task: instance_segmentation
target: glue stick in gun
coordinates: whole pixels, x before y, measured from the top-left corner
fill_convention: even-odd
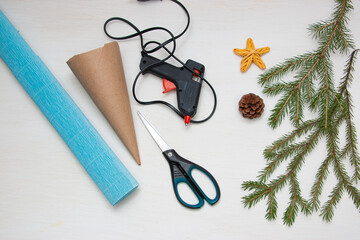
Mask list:
[[[164,90],[163,93],[165,93],[176,89],[177,95],[177,100],[178,108],[184,117],[185,125],[189,124],[191,119],[196,113],[200,94],[205,67],[201,64],[192,60],[187,60],[184,67],[179,68],[172,65],[168,63],[164,62],[159,63],[160,60],[149,55],[143,52],[142,57],[140,64],[140,68],[143,74],[150,73],[163,79]]]

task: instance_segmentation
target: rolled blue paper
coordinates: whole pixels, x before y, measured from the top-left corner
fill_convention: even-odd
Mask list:
[[[120,201],[133,191],[139,184],[117,157],[67,93],[42,61],[34,52],[14,27],[0,9],[0,56],[10,69],[20,83],[60,135],[76,157],[112,205],[114,205]]]

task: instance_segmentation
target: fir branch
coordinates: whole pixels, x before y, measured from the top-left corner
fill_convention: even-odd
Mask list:
[[[315,182],[312,187],[311,190],[311,196],[310,205],[311,209],[313,209],[317,211],[320,207],[320,203],[319,198],[322,192],[323,186],[324,186],[324,182],[326,179],[329,173],[329,166],[332,161],[332,159],[331,157],[327,157],[322,163],[316,175]]]
[[[258,175],[258,179],[262,182],[265,182],[275,170],[281,163],[283,161],[295,154],[303,148],[305,146],[302,144],[294,144],[294,145],[290,147],[285,150],[272,155],[271,157],[269,156],[267,157],[272,159],[272,160],[268,162],[267,166],[261,171],[259,177]]]
[[[325,94],[325,128],[327,128],[328,114],[329,95],[329,79],[328,68],[326,63],[325,58],[323,58],[325,74],[325,84],[324,89],[326,93]]]
[[[288,180],[291,173],[290,171],[289,173],[282,175],[281,175],[277,178],[272,180],[269,184],[269,189],[275,193],[276,193],[282,189],[287,183]]]
[[[356,187],[351,184],[347,185],[346,184],[346,189],[350,197],[353,201],[354,204],[359,210],[360,206],[360,192]]]
[[[303,146],[301,150],[293,159],[289,164],[287,170],[290,173],[296,173],[300,170],[303,163],[305,159],[305,156],[311,152],[315,147],[321,134],[321,129],[318,129],[312,133],[306,140],[300,143]]]
[[[262,85],[268,84],[272,82],[280,79],[290,72],[293,72],[299,69],[306,64],[307,61],[309,61],[314,58],[318,57],[319,54],[309,53],[302,55],[289,59],[285,60],[285,62],[274,67],[270,69],[267,73],[267,74],[260,75],[260,77],[258,83]]]
[[[334,213],[334,209],[336,206],[336,205],[340,200],[342,195],[343,189],[343,183],[341,182],[339,182],[334,188],[329,197],[330,198],[325,204],[322,208],[320,216],[322,216],[323,220],[330,222],[333,217]]]
[[[293,142],[296,137],[300,137],[307,133],[307,132],[311,130],[315,127],[318,122],[317,120],[310,120],[305,122],[296,129],[289,134],[285,135],[276,141],[274,142],[272,146],[268,147],[264,150],[264,155],[266,156],[267,153],[270,153],[280,148],[286,147],[287,146],[291,143]]]
[[[357,53],[360,49],[355,49],[351,54],[349,59],[347,62],[346,67],[344,71],[344,75],[340,84],[340,89],[339,87],[340,93],[340,94],[344,94],[347,95],[346,93],[348,88],[352,82],[353,78],[352,72],[354,71],[354,64],[356,59],[356,55]]]
[[[297,126],[301,118],[299,115],[299,110],[300,102],[299,104],[300,99],[298,97],[303,86],[305,80],[309,78],[310,79],[315,76],[314,71],[319,63],[319,62],[322,57],[318,56],[315,62],[308,65],[304,65],[303,68],[295,78],[297,79],[293,84],[295,88],[287,90],[285,93],[272,110],[272,114],[269,118],[269,124],[273,129],[280,125],[285,115],[289,114],[294,125]],[[292,108],[291,105],[296,106]],[[307,102],[306,98],[304,102]]]
[[[270,194],[268,196],[267,206],[265,218],[268,220],[275,220],[277,216],[277,209],[278,207],[275,194],[274,195],[273,191],[270,191]]]
[[[353,180],[357,183],[360,179],[360,159],[357,147],[357,142],[356,131],[355,127],[353,123],[353,106],[350,93],[349,94],[348,88],[352,82],[353,78],[352,72],[354,71],[354,64],[356,59],[356,55],[359,49],[355,49],[352,53],[347,63],[347,66],[345,70],[345,74],[343,78],[339,89],[340,93],[344,96],[344,98],[348,113],[346,117],[346,145],[342,151],[341,156],[345,157],[345,156],[349,155],[349,159],[351,164],[354,168]]]
[[[299,204],[301,207],[301,212],[303,213],[307,216],[311,214],[312,212],[311,206],[310,206],[309,202],[304,199],[304,198],[300,196],[298,200]]]
[[[248,182],[244,182],[242,185],[243,190],[248,190],[253,191],[253,193],[248,195],[245,197],[243,199],[244,206],[250,208],[255,205],[261,200],[271,193],[272,193],[272,190],[267,186],[263,183],[254,181],[246,181]]]
[[[336,24],[336,20],[334,20],[330,22],[325,21],[321,21],[312,25],[308,28],[314,39],[319,39],[320,36],[327,34],[333,30],[331,29],[334,24]]]
[[[281,82],[282,83],[276,83],[272,85],[269,85],[264,88],[264,93],[269,94],[267,95],[273,96],[277,95],[281,93],[283,93],[294,87],[294,84]]]
[[[290,226],[294,223],[296,215],[297,215],[298,211],[298,195],[297,188],[294,176],[294,174],[290,174],[291,178],[290,191],[291,195],[290,199],[289,204],[284,214],[283,219],[284,224]]]
[[[360,206],[360,193],[358,189],[352,185],[350,178],[346,172],[346,171],[343,165],[340,160],[337,156],[338,149],[336,149],[337,145],[335,141],[336,141],[336,132],[329,132],[329,141],[332,141],[331,145],[330,143],[331,149],[330,149],[332,156],[333,154],[334,162],[334,167],[335,173],[339,181],[339,183],[342,183],[344,187],[347,191],[350,197],[353,201],[356,207],[359,208]],[[324,219],[327,220],[329,219]]]
[[[348,40],[344,41],[338,41],[338,36],[339,34],[338,29],[345,26],[344,23],[348,19],[343,15],[353,8],[352,7],[349,1],[342,1],[342,4],[338,4],[336,8],[337,13],[333,15],[338,18],[325,25],[332,26],[330,31],[322,32],[318,36],[319,38],[320,46],[318,50],[312,53],[311,52],[295,58],[285,61],[285,63],[277,66],[260,76],[259,81],[260,84],[265,85],[269,84],[275,80],[281,79],[286,73],[298,70],[299,72],[296,78],[298,79],[297,83],[292,90],[285,91],[283,98],[278,101],[278,103],[272,111],[272,114],[269,119],[269,125],[274,128],[280,125],[285,115],[289,114],[292,119],[295,126],[301,121],[300,98],[298,97],[294,100],[293,96],[295,93],[299,97],[301,87],[305,80],[307,80],[309,92],[309,98],[311,98],[311,86],[308,82],[315,77],[314,71],[317,70],[325,69],[325,79],[329,78],[327,63],[331,61],[324,60],[328,58],[329,52],[333,52],[341,46],[345,49],[347,49],[349,45],[345,42],[352,42],[351,38],[348,33],[347,36]],[[288,105],[293,102],[296,102],[295,114]],[[315,33],[319,33],[318,23],[316,26],[309,29]],[[326,85],[326,100],[328,100],[329,85]],[[342,33],[340,31],[341,38],[345,37],[343,30]],[[320,67],[321,64],[322,60],[325,64],[325,67]],[[328,28],[325,26],[319,28],[323,30]],[[303,100],[304,104],[309,100]],[[323,21],[320,25],[324,25]],[[264,89],[268,89],[266,85]],[[326,102],[324,106],[328,106]],[[327,117],[325,123],[327,125]]]
[[[347,52],[349,48],[353,48],[353,42],[350,32],[347,28],[348,19],[347,15],[353,7],[350,0],[336,0],[335,9],[329,20],[312,24],[309,29],[312,35],[319,43],[318,49],[286,60],[259,76],[259,82],[264,88],[264,93],[270,96],[282,95],[273,109],[268,122],[272,128],[278,127],[287,115],[290,119],[295,128],[294,130],[275,141],[263,151],[267,164],[257,177],[258,181],[243,182],[242,189],[252,192],[243,198],[243,202],[246,207],[250,208],[262,200],[267,199],[266,219],[273,220],[277,217],[277,203],[276,194],[287,185],[289,186],[290,200],[282,218],[285,225],[292,226],[300,209],[303,214],[308,215],[321,209],[320,214],[325,221],[331,221],[334,215],[334,210],[342,195],[346,191],[356,207],[360,208],[360,191],[352,184],[360,179],[360,161],[357,146],[357,137],[352,113],[353,107],[349,88],[351,84],[357,50],[352,53],[346,65],[344,76],[341,80],[340,87],[336,90],[334,86],[334,77],[331,57],[337,50],[341,53]],[[313,151],[321,138],[326,138],[327,156],[322,162],[316,174],[314,183],[310,192],[310,200],[305,200],[301,195],[301,189],[297,177],[309,153]],[[320,199],[331,165],[338,181],[331,193],[327,202],[321,206]],[[303,122],[303,106],[308,106],[310,110],[319,113],[317,118]],[[346,126],[346,145],[340,150],[339,128],[344,122]],[[355,170],[351,179],[344,166],[343,160],[348,158]],[[288,161],[288,165],[284,173],[270,179],[275,170],[283,163]],[[294,71],[294,80],[282,81],[282,77]]]

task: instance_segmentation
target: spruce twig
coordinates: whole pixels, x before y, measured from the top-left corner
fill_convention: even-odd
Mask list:
[[[267,161],[265,168],[261,171],[256,181],[247,181],[243,183],[242,189],[252,192],[243,198],[244,206],[250,208],[262,200],[267,199],[266,219],[275,220],[277,216],[277,203],[276,194],[287,185],[289,186],[290,200],[282,218],[284,224],[290,226],[294,223],[299,211],[307,215],[320,210],[320,216],[326,221],[331,221],[334,215],[334,209],[345,191],[347,192],[357,208],[360,209],[360,191],[353,185],[360,180],[360,160],[357,145],[357,138],[353,116],[353,106],[349,89],[353,79],[354,65],[358,49],[353,51],[345,67],[344,76],[336,90],[331,57],[335,52],[346,53],[355,47],[350,32],[347,28],[348,19],[347,15],[353,8],[350,0],[336,0],[334,11],[329,20],[316,23],[310,26],[309,30],[314,39],[318,40],[319,46],[316,50],[288,59],[272,68],[259,77],[259,82],[264,88],[264,93],[273,96],[281,96],[274,108],[268,122],[273,129],[279,126],[286,116],[290,117],[295,129],[274,142],[264,150],[264,156]],[[321,139],[325,139],[327,146],[327,155],[320,165],[310,192],[310,197],[307,201],[302,195],[298,175],[306,159],[307,155],[315,149],[317,144]],[[322,206],[320,199],[325,182],[332,166],[338,182],[334,187],[326,202]],[[346,135],[345,146],[341,148],[338,133],[341,124],[346,124]],[[314,119],[304,121],[303,107],[307,107],[319,116]],[[273,173],[283,162],[287,162],[287,167],[285,173],[271,179]],[[354,170],[351,178],[345,169],[344,162],[347,158]],[[290,72],[295,72],[293,80],[287,81],[281,80]]]
[[[346,144],[340,155],[341,157],[349,156],[350,162],[354,168],[354,173],[352,179],[357,183],[360,179],[360,158],[358,153],[357,144],[356,130],[353,121],[353,106],[350,93],[348,90],[348,86],[352,83],[353,77],[352,73],[354,70],[353,64],[356,59],[356,55],[359,50],[357,49],[352,52],[346,67],[344,76],[340,85],[339,92],[344,98],[346,106],[348,110],[348,114],[346,116]]]

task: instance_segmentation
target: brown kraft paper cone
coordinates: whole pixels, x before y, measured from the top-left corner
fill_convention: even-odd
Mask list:
[[[116,42],[106,44],[102,47],[82,54],[76,55],[67,61],[67,64],[108,121],[127,148],[130,153],[139,165],[141,164],[139,154],[133,120],[122,62],[119,46]]]

